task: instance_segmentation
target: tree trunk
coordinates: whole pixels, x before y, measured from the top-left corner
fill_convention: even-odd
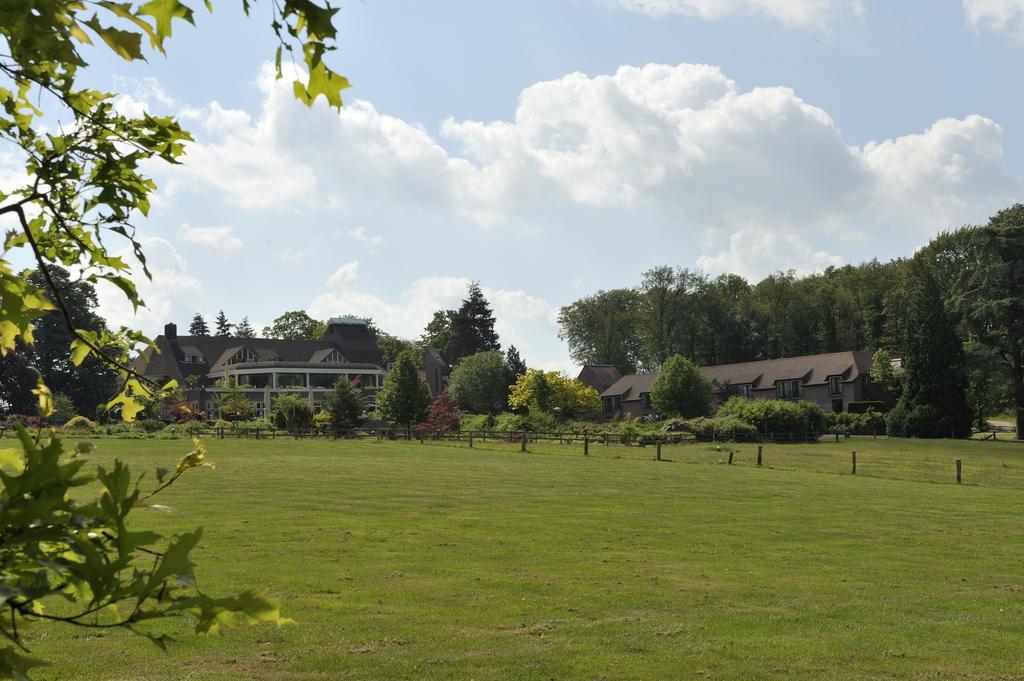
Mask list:
[[[1024,365],[1024,361],[1022,361],[1022,350],[1019,346],[1013,348],[1014,351],[1012,359],[1012,376],[1016,424],[1016,439],[1024,439]]]

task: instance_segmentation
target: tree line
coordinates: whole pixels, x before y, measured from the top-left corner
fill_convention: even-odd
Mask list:
[[[1024,431],[1024,206],[1017,204],[994,215],[985,226],[967,226],[940,234],[912,257],[827,268],[822,272],[800,277],[793,271],[774,273],[753,284],[737,274],[712,275],[664,265],[644,272],[637,286],[596,292],[560,309],[560,337],[566,341],[573,359],[582,364],[612,364],[625,374],[660,369],[671,356],[680,355],[701,366],[852,350],[886,351],[902,360],[901,400],[896,421],[901,413],[913,423],[895,428],[909,435],[929,430],[946,434],[963,433],[973,414],[978,419],[1012,409],[1018,432]]]

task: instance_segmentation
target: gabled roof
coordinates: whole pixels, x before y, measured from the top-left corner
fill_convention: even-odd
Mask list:
[[[620,397],[622,401],[639,400],[642,393],[649,393],[651,388],[657,377],[657,373],[634,374],[627,375],[622,377],[600,394],[602,398],[609,397]]]
[[[841,376],[844,382],[851,382],[870,372],[872,352],[847,351],[825,354],[702,367],[699,371],[720,389],[729,386],[749,384],[756,390],[774,389],[776,381],[800,379],[805,385],[826,384],[830,376]]]
[[[332,353],[337,351],[337,348],[332,347],[330,348],[324,348],[316,350],[308,360],[312,363],[323,363]],[[346,362],[346,359],[339,350],[337,354],[342,355],[342,362]]]
[[[182,383],[186,374],[196,373],[196,365],[181,362],[185,355],[201,355],[210,363],[209,370],[213,372],[224,370],[227,361],[243,348],[249,348],[261,362],[272,362],[276,365],[306,365],[319,361],[311,358],[315,356],[327,357],[335,349],[347,360],[345,364],[357,368],[383,367],[383,358],[374,338],[364,323],[354,320],[348,320],[343,324],[331,325],[324,340],[317,341],[207,336],[176,336],[172,338],[160,334],[154,341],[159,353],[147,348],[133,362],[133,369],[146,376],[167,376]],[[231,367],[253,366],[251,363]]]
[[[602,364],[589,364],[583,366],[577,378],[586,385],[596,390],[599,394],[611,386],[623,376],[617,368],[612,365]]]

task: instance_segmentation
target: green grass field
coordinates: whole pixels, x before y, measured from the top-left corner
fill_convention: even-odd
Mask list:
[[[35,652],[55,663],[39,679],[1024,679],[1024,446],[1009,443],[891,441],[856,438],[838,443],[765,447],[765,467],[753,465],[755,446],[736,446],[736,466],[724,465],[729,446],[683,445],[663,449],[670,462],[652,462],[653,448],[592,446],[589,459],[579,446],[534,446],[522,455],[517,445],[449,443],[210,441],[216,471],[195,471],[163,499],[183,515],[141,512],[139,521],[171,532],[203,525],[206,534],[196,554],[202,587],[221,594],[261,584],[282,601],[294,627],[244,627],[217,638],[192,636],[185,622],[165,627],[182,638],[166,655],[132,634],[38,626],[31,635]],[[189,448],[185,441],[97,441],[96,462],[122,457],[139,470],[174,461]],[[964,460],[964,485],[953,484],[955,458]],[[858,476],[849,475],[850,449],[858,450]]]

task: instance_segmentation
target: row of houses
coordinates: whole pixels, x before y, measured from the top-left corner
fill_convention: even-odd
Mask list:
[[[741,396],[753,399],[806,400],[814,401],[826,411],[847,412],[851,403],[889,400],[890,396],[870,381],[870,372],[873,356],[870,352],[849,351],[816,355],[700,367],[700,372],[712,383],[713,401],[716,406],[729,397]],[[657,377],[657,372],[624,375],[611,365],[586,365],[577,378],[597,391],[601,397],[604,415],[610,416],[620,412],[637,417],[649,416],[654,413],[650,400],[650,391]]]
[[[365,320],[351,317],[341,317],[328,320],[324,338],[318,341],[208,336],[178,336],[176,324],[166,324],[163,333],[154,340],[155,349],[149,348],[135,360],[133,367],[139,374],[157,381],[177,380],[186,400],[194,410],[202,410],[212,417],[217,415],[217,395],[229,390],[240,389],[250,402],[256,415],[263,416],[269,412],[277,396],[284,393],[305,394],[314,410],[320,410],[337,381],[342,377],[362,387],[367,395],[370,406],[387,373],[383,355]],[[433,347],[424,349],[423,374],[433,394],[443,391],[450,369]]]
[[[305,394],[313,408],[320,410],[337,381],[342,377],[364,388],[371,406],[387,372],[383,355],[365,320],[347,316],[329,319],[322,341],[206,336],[178,336],[175,323],[167,324],[155,344],[136,359],[134,369],[143,376],[158,381],[176,380],[193,409],[206,411],[211,417],[217,414],[217,395],[230,389],[242,390],[257,415],[266,415],[280,393]],[[882,391],[871,384],[869,375],[873,357],[870,353],[853,351],[702,367],[699,371],[711,382],[716,405],[735,394],[753,399],[812,399],[827,411],[846,412],[851,403],[889,399]],[[585,365],[578,378],[600,393],[604,415],[611,416],[619,412],[641,417],[654,414],[649,395],[657,373],[623,375],[611,365]],[[434,395],[444,390],[451,369],[434,348],[426,347],[423,358],[423,375]]]

